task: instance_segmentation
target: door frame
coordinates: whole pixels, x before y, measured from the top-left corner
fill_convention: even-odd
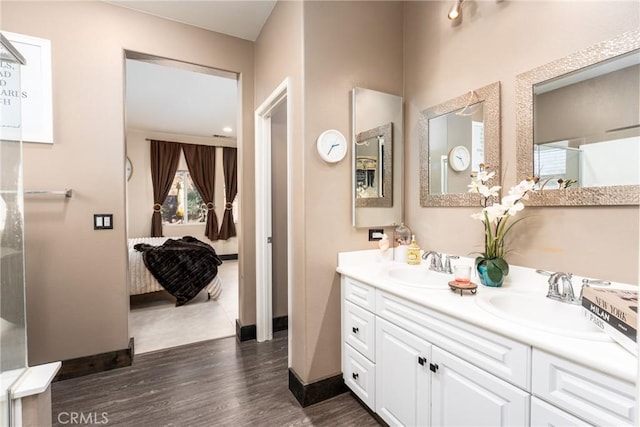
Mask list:
[[[255,142],[256,228],[256,335],[258,343],[273,339],[272,280],[272,203],[271,180],[271,116],[275,109],[287,101],[290,91],[290,80],[288,76],[267,98],[255,111]],[[287,263],[288,274],[287,283],[288,326],[289,343],[291,339],[292,310],[291,312],[292,262],[291,250],[292,244],[292,219],[291,162],[292,143],[291,132],[291,103],[287,102],[286,144],[287,160]],[[289,346],[289,362],[291,359],[291,346]]]

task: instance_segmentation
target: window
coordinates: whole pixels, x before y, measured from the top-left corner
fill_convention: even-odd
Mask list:
[[[206,220],[206,206],[195,187],[188,171],[184,170],[180,170],[176,172],[169,194],[163,203],[162,212],[162,216],[163,224],[187,224],[204,223]]]

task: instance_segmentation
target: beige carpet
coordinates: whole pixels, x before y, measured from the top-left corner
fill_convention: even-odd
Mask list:
[[[175,298],[164,291],[130,297],[129,330],[129,336],[134,336],[135,354],[139,354],[201,341],[231,336],[235,335],[235,322],[238,315],[238,260],[223,261],[218,273],[222,281],[222,292],[217,301],[207,300],[207,295],[205,291],[201,292],[198,296],[184,306],[175,307]]]

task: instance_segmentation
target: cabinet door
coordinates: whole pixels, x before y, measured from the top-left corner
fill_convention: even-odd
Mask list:
[[[558,408],[557,408],[535,397],[531,397],[531,427],[561,427],[566,426],[587,427],[591,425]]]
[[[432,349],[432,358],[437,367],[436,371],[432,376],[432,424],[439,426],[519,426],[528,425],[529,417],[529,394],[461,359],[435,346]]]
[[[376,317],[376,412],[385,422],[392,426],[430,426],[430,375],[429,366],[431,344],[382,319]]]

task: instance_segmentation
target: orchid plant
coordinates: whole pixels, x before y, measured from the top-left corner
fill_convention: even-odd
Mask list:
[[[484,225],[485,241],[484,252],[474,260],[476,267],[483,262],[486,266],[488,276],[492,281],[501,283],[504,276],[508,275],[509,266],[504,257],[506,253],[505,244],[505,238],[512,227],[524,218],[509,221],[525,208],[522,201],[527,199],[530,192],[535,190],[538,178],[529,178],[512,187],[506,196],[502,197],[500,204],[493,201],[498,199],[501,186],[490,185],[496,173],[491,171],[484,165],[480,165],[480,172],[472,174],[471,184],[467,186],[469,193],[479,193],[482,197],[481,204],[483,208],[480,212],[472,215],[473,218],[482,221]]]

